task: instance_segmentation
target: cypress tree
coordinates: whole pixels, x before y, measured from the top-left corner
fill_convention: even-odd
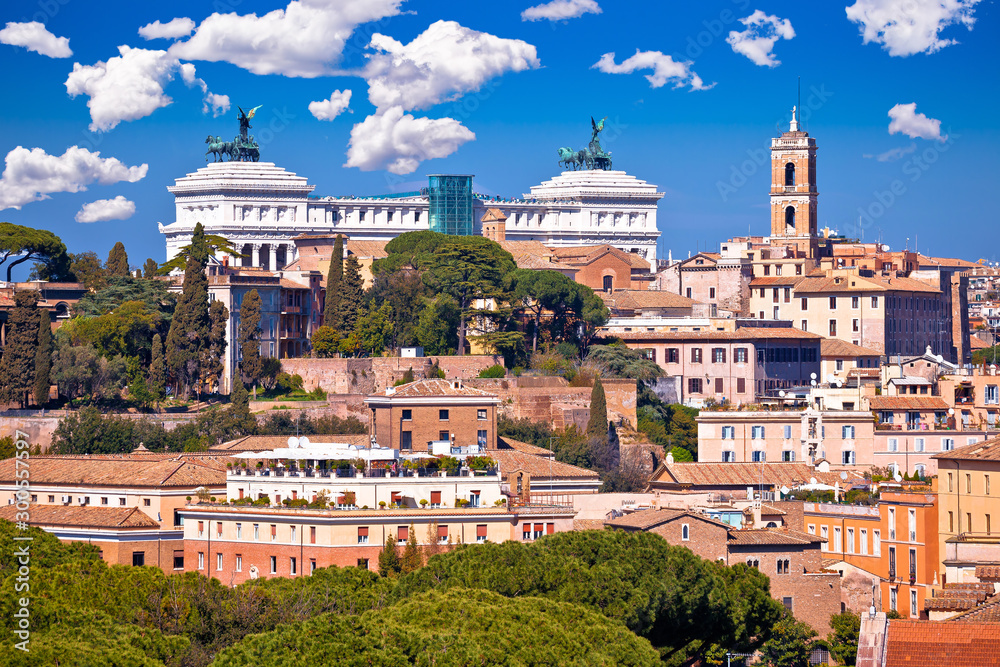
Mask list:
[[[340,234],[336,236],[327,277],[326,297],[324,311],[323,326],[328,326],[339,330],[340,286],[343,274],[343,238]]]
[[[117,241],[111,250],[105,265],[105,269],[109,277],[129,277],[131,274],[129,267],[128,257],[122,242]]]
[[[363,283],[360,272],[360,265],[356,255],[351,254],[345,261],[342,280],[340,286],[339,322],[341,330],[346,333],[352,332],[357,321],[360,308],[362,304],[363,290]]]
[[[401,572],[405,574],[412,572],[420,568],[423,564],[421,555],[417,544],[416,535],[414,524],[410,523],[407,540],[401,562]]]
[[[241,366],[243,380],[252,386],[255,394],[256,390],[256,385],[260,378],[263,370],[263,365],[260,352],[261,323],[261,299],[257,290],[250,290],[244,297],[240,306],[239,325],[237,340],[241,355]]]
[[[144,264],[143,269],[143,278],[150,279],[154,278],[157,274],[159,266],[156,261],[151,258],[147,258]]]
[[[34,392],[36,350],[38,343],[39,317],[37,311],[37,303],[38,293],[33,291],[19,291],[14,294],[15,306],[8,314],[6,342],[0,362],[0,402],[10,402],[17,401],[21,408],[26,407],[29,394]]]
[[[232,431],[246,435],[256,433],[256,421],[249,409],[249,395],[240,377],[239,367],[238,367],[233,380],[233,387],[230,396],[230,414]]]
[[[221,388],[220,376],[224,369],[225,353],[227,343],[226,336],[226,328],[229,316],[229,311],[221,301],[213,301],[209,308],[210,336],[209,345],[203,349],[202,374],[204,380]]]
[[[207,280],[204,269],[211,251],[206,241],[202,224],[197,223],[186,263],[182,293],[177,303],[166,341],[166,363],[176,381],[179,395],[188,396],[192,387],[196,385],[201,376],[199,365],[202,348],[210,344],[211,327],[209,316]]]
[[[378,558],[378,570],[380,575],[384,577],[390,577],[398,575],[401,571],[402,566],[397,547],[397,541],[395,536],[390,533],[387,537],[384,547]]]
[[[590,415],[586,431],[588,438],[598,438],[606,442],[608,435],[608,420],[606,398],[602,383],[598,376],[594,382],[591,396]]]
[[[159,400],[163,398],[166,384],[166,370],[162,340],[161,335],[158,333],[153,336],[148,387],[151,393]]]
[[[34,391],[35,405],[42,406],[48,403],[50,394],[53,339],[51,331],[51,320],[49,312],[44,309],[39,309],[39,324],[37,338],[37,346],[35,356],[35,374]]]

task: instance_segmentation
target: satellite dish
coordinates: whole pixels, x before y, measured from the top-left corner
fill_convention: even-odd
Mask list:
[[[817,384],[816,380],[814,379],[812,380],[811,381],[811,386],[815,387]],[[816,375],[814,374],[813,374],[814,376]]]
[[[902,481],[902,477],[897,470],[894,476],[894,480],[897,482],[901,482]]]
[[[782,495],[787,495],[790,491],[790,490],[787,486],[783,486],[779,489]]]
[[[835,383],[836,387],[839,388],[843,386],[843,382],[842,381],[838,379]]]
[[[289,448],[297,448],[298,446],[298,438],[294,437],[289,437],[287,440],[287,444]]]
[[[846,481],[848,477],[847,473],[845,472],[841,472],[840,477],[841,479]]]
[[[826,376],[826,381],[831,384],[835,382],[835,376],[831,373]]]
[[[815,477],[811,477],[810,480],[810,484],[814,485],[817,484],[817,480]]]
[[[786,393],[784,390],[780,390],[778,393],[779,397],[785,397]]]
[[[953,408],[949,408],[948,410],[948,414],[950,415],[954,415],[954,410]]]
[[[811,379],[815,380],[817,378],[817,374],[814,372],[810,374]]]
[[[299,438],[299,446],[302,447],[307,447],[311,444],[309,439],[305,436],[303,436]]]

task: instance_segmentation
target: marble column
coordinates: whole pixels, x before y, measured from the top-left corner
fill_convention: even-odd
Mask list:
[[[273,243],[269,244],[269,261],[268,270],[275,271],[278,269],[277,254],[277,244]]]
[[[262,244],[256,243],[251,244],[251,267],[260,267],[260,252],[262,248]]]

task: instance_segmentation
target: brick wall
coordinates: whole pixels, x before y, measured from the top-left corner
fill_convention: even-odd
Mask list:
[[[477,379],[469,380],[466,385],[496,394],[500,400],[500,414],[516,419],[524,418],[553,424],[557,428],[589,418],[591,387],[570,387],[565,379],[558,377],[519,377],[521,378]],[[636,424],[637,391],[635,379],[604,379],[603,383],[609,416],[616,414],[626,419],[632,425]],[[585,416],[580,407],[587,410]]]
[[[297,374],[303,378],[305,390],[310,391],[319,386],[329,393],[340,394],[369,394],[384,390],[402,378],[407,370],[412,369],[416,379],[424,379],[436,360],[448,379],[468,379],[477,377],[482,370],[496,364],[503,364],[502,358],[490,355],[466,355],[411,358],[395,357],[318,359],[314,358],[281,359],[283,371],[292,375]]]
[[[728,530],[722,526],[688,517],[682,517],[656,527],[649,531],[659,535],[672,545],[686,547],[702,558],[713,561],[721,559],[725,561],[727,553],[727,546]],[[687,525],[689,529],[689,540],[682,540],[683,525]]]

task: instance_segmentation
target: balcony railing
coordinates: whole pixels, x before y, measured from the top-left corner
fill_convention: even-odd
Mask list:
[[[495,467],[483,470],[474,470],[467,468],[462,468],[454,470],[443,470],[435,468],[398,469],[394,472],[390,469],[373,469],[369,470],[357,469],[352,466],[348,468],[317,468],[313,467],[299,468],[262,468],[258,469],[240,468],[232,468],[227,471],[230,476],[241,477],[295,477],[318,478],[389,478],[462,477],[491,476],[499,473]]]

